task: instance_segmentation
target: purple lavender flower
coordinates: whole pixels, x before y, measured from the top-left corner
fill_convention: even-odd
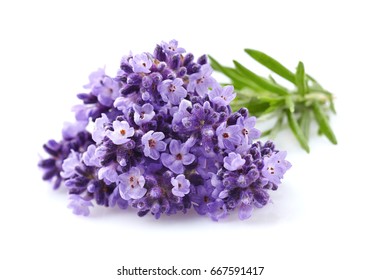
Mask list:
[[[162,47],[167,54],[172,55],[177,53],[181,54],[185,52],[185,49],[183,48],[179,48],[178,46],[178,42],[175,40],[171,40],[169,43],[163,42],[161,44]]]
[[[109,197],[109,203],[110,207],[113,207],[117,205],[120,209],[127,209],[128,205],[129,205],[128,201],[123,199],[120,195],[120,192],[119,187],[116,187],[113,191]]]
[[[286,151],[282,151],[275,154],[269,157],[264,157],[264,166],[262,170],[262,175],[266,178],[271,182],[275,184],[280,184],[284,174],[291,166],[289,162],[285,160],[287,153]]]
[[[187,96],[187,91],[182,87],[183,83],[183,79],[177,78],[173,80],[167,79],[169,80],[164,80],[158,87],[158,91],[159,91],[164,102],[168,102],[169,101],[174,105],[178,105],[183,98]]]
[[[71,139],[75,137],[79,132],[85,131],[85,129],[88,123],[88,121],[76,121],[78,122],[74,123],[65,122],[62,130],[62,134],[64,139]]]
[[[210,102],[206,101],[203,106],[198,103],[194,105],[190,113],[185,113],[179,112],[179,114],[183,113],[180,120],[177,116],[174,116],[173,123],[180,126],[181,124],[184,128],[184,131],[191,132],[196,131],[200,131],[205,138],[211,138],[214,134],[214,130],[212,127],[219,119],[219,114],[211,107]]]
[[[129,172],[122,174],[119,177],[119,185],[120,195],[123,199],[128,200],[132,198],[133,199],[139,199],[144,196],[147,191],[148,190],[144,188],[145,180],[144,176],[142,176],[140,169],[136,167],[132,167],[129,171]]]
[[[118,178],[118,174],[116,170],[115,165],[107,165],[109,166],[104,166],[99,169],[98,172],[98,177],[99,179],[104,181],[105,184],[109,185],[113,183],[117,182]]]
[[[92,90],[92,94],[98,98],[99,103],[103,105],[108,107],[112,106],[113,103],[116,98],[120,96],[119,90],[120,88],[119,83],[113,79],[107,76],[100,80],[99,84],[95,85]]]
[[[251,191],[250,190],[248,191],[243,191],[241,195],[241,206],[240,206],[238,214],[240,219],[243,220],[250,218],[252,214],[253,208],[254,210],[253,199],[253,195]]]
[[[100,156],[99,158],[96,154],[96,147],[95,145],[91,145],[87,148],[86,152],[84,152],[82,156],[82,160],[86,166],[88,166],[101,167],[101,163]]]
[[[142,53],[142,54],[135,55],[134,57],[129,60],[130,65],[131,63],[132,68],[135,73],[149,73],[151,72],[150,68],[151,68],[153,63],[146,53]]]
[[[257,129],[254,127],[256,123],[256,118],[254,117],[250,117],[245,119],[242,117],[241,117],[237,120],[237,124],[239,127],[242,138],[248,137],[248,144],[251,144],[253,140],[259,138],[261,134],[261,132]]]
[[[177,174],[180,174],[184,172],[184,166],[187,165],[191,164],[195,159],[194,155],[189,153],[190,147],[188,147],[185,143],[183,144],[178,140],[172,140],[169,145],[170,154],[166,153],[161,154],[161,159],[164,166],[168,168],[173,172]]]
[[[230,152],[227,157],[224,158],[224,166],[227,170],[232,171],[234,171],[242,168],[246,161],[245,159],[242,159],[241,155],[233,152]]]
[[[191,199],[194,204],[194,208],[199,215],[206,215],[209,211],[208,205],[209,203],[214,201],[213,196],[212,198],[212,193],[214,189],[210,184],[209,181],[206,181],[204,186],[202,185],[196,187],[198,188],[195,188],[195,191],[190,193]]]
[[[217,199],[217,200],[208,204],[208,210],[207,214],[211,217],[212,220],[217,221],[224,218],[228,215],[227,207],[223,200],[221,199]]]
[[[129,138],[134,135],[134,128],[130,126],[128,122],[126,121],[121,121],[115,120],[113,123],[113,127],[114,131],[108,131],[107,135],[115,145],[120,145],[124,144],[130,140]]]
[[[233,86],[226,86],[222,88],[221,86],[217,85],[210,91],[209,96],[211,102],[220,106],[225,106],[229,105],[232,100],[236,97],[236,93],[234,93],[234,89]]]
[[[255,188],[253,191],[253,203],[257,208],[261,208],[266,205],[269,201],[269,194],[268,194],[266,189],[260,188]]]
[[[157,219],[163,215],[172,215],[179,212],[186,213],[192,206],[199,215],[207,215],[216,222],[236,209],[240,219],[249,219],[254,209],[264,207],[269,201],[269,191],[277,189],[284,174],[292,166],[285,159],[287,153],[276,150],[272,142],[252,142],[261,135],[255,127],[256,117],[249,117],[245,107],[233,113],[229,104],[235,96],[232,86],[221,87],[211,75],[212,71],[205,54],[197,59],[178,45],[177,41],[173,40],[168,43],[163,42],[155,47],[153,54],[146,52],[134,56],[130,53],[121,60],[120,68],[115,78],[106,74],[103,67],[90,75],[89,82],[85,87],[90,92],[77,94],[82,103],[74,106],[76,122],[71,124],[67,123],[62,131],[62,141],[50,140],[43,146],[49,157],[40,161],[39,165],[43,171],[43,179],[52,181],[54,188],[65,187],[70,196],[70,206],[75,214],[88,215],[93,202],[106,207],[135,208],[138,216],[142,217],[150,213]],[[92,134],[87,131],[88,127],[93,127]]]
[[[88,216],[90,213],[89,207],[93,207],[93,205],[91,201],[86,200],[80,196],[75,194],[73,194],[69,196],[70,202],[68,206],[68,208],[70,208],[72,209],[74,214],[79,215]]]
[[[154,117],[155,113],[151,104],[147,103],[142,106],[134,105],[133,104],[134,114],[134,122],[138,125],[149,122]]]
[[[131,107],[135,104],[138,99],[138,96],[135,92],[134,94],[130,94],[126,97],[117,97],[113,105],[114,107],[123,112],[124,115],[128,115],[128,113]]]
[[[160,152],[165,151],[167,145],[164,141],[160,141],[165,137],[164,133],[160,132],[155,132],[152,130],[150,130],[142,136],[141,140],[143,145],[144,145],[144,155],[151,158],[155,160],[159,159],[160,155]]]
[[[71,150],[71,152],[67,158],[63,161],[62,168],[61,177],[65,178],[69,178],[76,174],[75,168],[80,164],[80,157],[79,153],[75,152],[76,151]]]
[[[180,197],[183,197],[190,192],[190,181],[186,179],[186,178],[182,173],[175,178],[171,178],[171,183],[174,187],[173,186],[172,191],[173,195]]]
[[[61,185],[64,178],[61,177],[61,172],[63,172],[62,165],[65,159],[67,159],[72,151],[79,152],[83,150],[86,150],[89,145],[93,144],[90,133],[86,131],[81,131],[74,137],[69,139],[65,138],[58,142],[54,140],[50,140],[42,146],[46,152],[50,157],[39,162],[39,166],[43,169],[44,173],[43,176],[43,180],[47,180],[52,181],[54,189],[58,189]]]
[[[177,109],[177,107],[174,108],[175,110],[172,115],[173,115],[173,130],[177,133],[181,125],[182,126],[183,126],[183,122],[182,124],[183,119],[190,117],[191,115],[188,109],[192,107],[192,103],[188,100],[184,99],[182,99]]]
[[[107,133],[107,125],[109,124],[109,120],[107,116],[104,113],[103,115],[102,113],[101,118],[97,118],[95,121],[95,127],[93,132],[92,135],[93,140],[97,143],[95,144],[100,144],[103,140]]]
[[[235,146],[241,145],[240,128],[238,125],[226,126],[226,125],[225,121],[224,123],[220,124],[216,131],[216,134],[218,138],[218,144],[220,148],[228,149],[232,151],[235,150]]]
[[[189,84],[187,88],[188,91],[192,92],[196,91],[197,92],[199,96],[204,97],[208,92],[209,88],[211,88],[217,83],[216,81],[211,75],[213,71],[210,65],[209,64],[205,64],[201,66],[200,71],[189,76]]]
[[[89,84],[88,84],[83,87],[87,89],[91,89],[94,87],[98,86],[106,75],[105,73],[105,69],[103,68],[98,68],[98,70],[93,72],[89,75]]]

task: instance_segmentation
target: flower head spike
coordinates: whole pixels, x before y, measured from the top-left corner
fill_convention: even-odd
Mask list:
[[[209,216],[214,222],[224,218],[233,210],[239,211],[239,219],[248,219],[254,210],[268,204],[270,190],[276,190],[290,164],[285,159],[286,153],[277,151],[272,142],[252,142],[261,135],[255,127],[255,117],[250,117],[245,107],[233,113],[229,103],[235,98],[234,87],[219,85],[212,76],[212,69],[205,54],[197,59],[178,45],[177,41],[173,40],[168,43],[157,44],[153,53],[145,52],[135,55],[129,54],[122,58],[119,70],[115,76],[107,75],[103,68],[91,74],[87,93],[78,94],[81,104],[74,106],[76,122],[64,126],[61,141],[50,140],[43,146],[49,158],[41,160],[39,165],[43,172],[43,179],[52,181],[54,188],[65,187],[70,196],[70,206],[75,214],[88,215],[90,206],[94,204],[106,207],[117,207],[121,210],[134,209],[139,217],[151,215],[157,219],[164,215],[188,212],[192,207],[200,215]]]

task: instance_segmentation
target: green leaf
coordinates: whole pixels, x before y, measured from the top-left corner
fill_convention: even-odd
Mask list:
[[[270,128],[269,130],[263,131],[260,136],[260,137],[264,137],[270,135],[272,131]]]
[[[271,105],[267,102],[264,102],[260,100],[255,98],[251,98],[248,102],[241,103],[240,106],[236,106],[239,107],[236,109],[239,109],[241,107],[246,107],[249,111],[251,115],[256,115],[254,116],[259,117],[266,114],[265,113],[266,111],[272,109]],[[231,104],[233,105],[233,108],[235,106],[235,102]]]
[[[274,126],[273,127],[270,131],[270,138],[273,139],[276,137],[277,133],[281,130],[283,121],[284,115],[282,112],[281,114],[279,114],[278,118]]]
[[[311,76],[308,74],[306,74],[307,79],[308,79],[314,83],[314,84],[318,86],[322,89],[322,88],[319,83],[318,83],[316,79],[315,79]]]
[[[277,82],[272,75],[269,75],[269,80],[275,84],[279,84]]]
[[[286,110],[287,117],[289,125],[293,133],[303,149],[308,153],[310,152],[310,149],[308,145],[308,142],[297,121],[293,113],[290,112],[290,110]]]
[[[330,98],[330,109],[335,115],[336,113],[336,111],[335,106],[333,100],[333,98]]]
[[[295,79],[295,82],[298,90],[298,94],[302,95],[303,96],[306,94],[307,90],[307,86],[305,72],[304,66],[302,62],[300,61],[297,67]]]
[[[289,81],[295,84],[295,75],[288,69],[276,60],[262,52],[256,50],[250,49],[245,49],[245,52],[248,54],[254,59],[275,73]]]
[[[256,84],[262,88],[271,92],[279,94],[284,96],[289,95],[289,92],[283,87],[273,83],[271,81],[257,75],[248,69],[238,62],[234,60],[235,61],[233,61],[237,70],[243,75],[254,82]]]
[[[303,109],[299,122],[300,127],[302,130],[305,137],[308,142],[309,138],[311,121],[311,116],[309,108],[304,108],[306,109]]]
[[[335,115],[336,113],[334,102],[334,95],[330,92],[326,90],[323,89],[319,91],[327,95],[329,99],[330,107],[330,109]]]
[[[234,76],[233,71],[236,71],[232,68],[230,68],[222,66],[219,62],[214,59],[213,57],[209,56],[210,61],[211,65],[214,70],[222,73],[228,77],[230,78],[236,89],[240,89],[244,87],[245,85],[239,81],[235,79],[234,79],[230,76]]]
[[[241,89],[245,87],[248,87],[256,91],[261,91],[262,89],[256,84],[252,81],[246,77],[245,77],[235,69],[229,67],[225,67],[223,66],[213,58],[214,57],[209,56],[212,68],[215,70],[220,72],[230,78],[233,84],[236,89]]]
[[[261,100],[270,102],[271,101],[278,100],[282,100],[283,98],[283,97],[273,93],[265,91],[257,91],[253,90],[250,88],[244,88],[238,91],[240,97],[253,97],[253,96]]]
[[[286,96],[285,99],[285,103],[288,108],[292,114],[293,112],[294,114],[295,108],[295,104],[291,96]]]
[[[319,126],[320,131],[329,139],[331,143],[336,144],[337,144],[337,140],[334,133],[333,132],[328,121],[327,117],[324,112],[320,105],[318,103],[314,102],[313,105],[313,111],[317,122]]]

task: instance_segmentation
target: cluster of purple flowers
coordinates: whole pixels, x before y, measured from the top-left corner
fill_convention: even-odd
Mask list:
[[[77,122],[65,125],[62,133],[64,138],[59,142],[51,140],[43,147],[50,156],[39,163],[44,171],[44,179],[53,181],[55,189],[64,184],[68,191],[70,201],[69,206],[75,214],[88,215],[90,206],[95,202],[100,205],[125,209],[129,206],[136,208],[139,217],[151,212],[157,219],[163,214],[171,215],[180,212],[185,212],[193,206],[198,215],[207,215],[216,221],[227,216],[229,212],[238,207],[240,220],[249,218],[254,208],[264,207],[269,201],[268,190],[276,190],[284,174],[292,166],[285,160],[286,152],[277,151],[272,142],[253,142],[261,134],[255,127],[256,117],[249,117],[247,108],[243,108],[233,113],[229,105],[236,95],[232,86],[221,87],[211,75],[212,71],[205,55],[195,60],[192,54],[179,47],[177,41],[173,40],[168,43],[163,42],[157,45],[153,53],[131,54],[122,59],[120,69],[115,78],[106,75],[103,68],[89,75],[90,83],[84,87],[90,91],[77,96],[84,103],[73,107]]]

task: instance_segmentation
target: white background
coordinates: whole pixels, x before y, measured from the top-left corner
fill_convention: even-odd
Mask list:
[[[61,1],[3,1],[0,5],[1,154],[0,213],[1,220],[0,241],[0,279],[127,279],[116,275],[116,269],[122,266],[197,268],[210,270],[214,266],[266,266],[263,275],[257,279],[379,279],[379,171],[379,77],[380,71],[379,8],[374,1],[145,1]],[[272,195],[273,203],[255,213],[249,221],[240,221],[235,214],[218,223],[194,214],[165,217],[157,221],[151,217],[139,218],[133,212],[96,208],[88,218],[74,216],[67,207],[67,198],[64,191],[53,192],[49,185],[41,180],[41,173],[36,166],[44,142],[52,137],[59,138],[62,122],[73,119],[70,109],[76,102],[75,95],[87,81],[89,72],[106,65],[111,75],[115,73],[121,56],[132,50],[136,53],[153,50],[156,43],[177,39],[184,48],[198,56],[207,52],[227,65],[235,58],[261,71],[243,52],[244,47],[266,51],[292,69],[302,60],[308,72],[318,79],[326,88],[335,93],[338,115],[331,120],[340,144],[333,146],[325,138],[312,137],[310,154],[303,153],[290,133],[282,133],[276,141],[280,148],[288,150],[293,167],[287,174],[279,190]],[[218,279],[250,279],[250,276],[233,276]],[[172,279],[211,279],[203,277],[177,277]],[[156,277],[127,277],[131,279],[156,279]]]

